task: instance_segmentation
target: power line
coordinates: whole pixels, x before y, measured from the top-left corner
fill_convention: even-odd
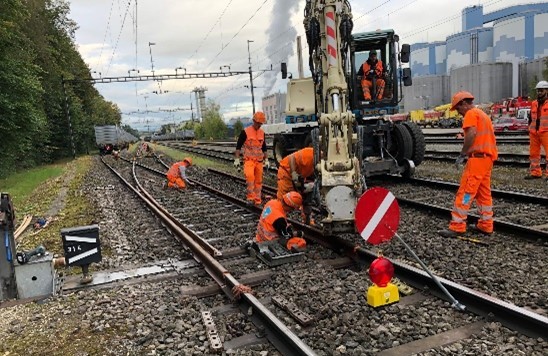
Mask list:
[[[253,14],[241,27],[232,37],[228,42],[214,57],[208,64],[206,68],[210,66],[219,56],[224,50],[224,49],[228,47],[234,38],[238,36],[239,34],[255,16],[263,7],[269,0],[264,0],[262,4],[257,8]]]
[[[128,2],[124,16],[118,37],[110,59],[109,64],[105,73],[107,73],[104,75],[107,75],[113,60],[115,53],[117,49],[121,34],[125,24],[125,20],[127,16],[130,5],[132,0],[129,0]]]
[[[194,52],[187,60],[188,61],[192,59],[198,52],[205,42],[217,24],[218,24],[228,8],[231,4],[233,0],[229,0],[228,4],[225,7],[219,16],[217,20],[212,26],[208,32],[204,37],[198,47]]]

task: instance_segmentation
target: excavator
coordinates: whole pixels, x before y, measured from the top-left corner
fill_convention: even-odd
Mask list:
[[[288,84],[286,115],[294,111],[295,118],[304,117],[302,124],[293,126],[299,129],[292,132],[278,133],[274,140],[275,157],[277,152],[276,137],[287,145],[293,139],[293,150],[310,145],[314,148],[314,159],[316,178],[313,193],[314,205],[320,206],[325,216],[321,222],[325,233],[341,233],[354,232],[354,214],[358,199],[366,189],[366,177],[385,174],[413,175],[414,167],[424,158],[424,138],[419,127],[410,122],[395,122],[390,119],[390,114],[396,114],[402,85],[411,85],[411,74],[409,68],[397,72],[397,63],[409,61],[409,45],[404,45],[400,53],[397,36],[392,30],[352,35],[353,26],[351,8],[349,0],[307,0],[304,12],[304,24],[308,46],[311,77],[291,80]],[[364,100],[356,68],[359,56],[372,50],[380,51],[380,58],[387,62],[386,84],[382,100],[375,95],[372,100]],[[287,78],[287,67],[282,63],[282,78]]]

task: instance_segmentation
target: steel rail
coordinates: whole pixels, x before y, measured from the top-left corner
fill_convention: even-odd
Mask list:
[[[241,303],[245,303],[245,307],[239,306],[244,310],[252,309],[255,316],[252,321],[260,320],[258,327],[265,327],[266,337],[283,355],[315,355],[314,351],[299,338],[249,292],[245,292],[244,286],[222,265],[195,241],[202,238],[191,231],[187,232],[180,228],[173,217],[155,201],[149,193],[138,182],[135,175],[135,165],[133,165],[133,171],[138,189],[134,187],[113,168],[102,159],[103,163],[129,188],[133,191],[164,224],[177,237],[191,250],[196,260],[204,265],[205,270],[216,282],[230,299],[237,300]],[[236,292],[240,289],[241,293]]]
[[[509,328],[520,332],[528,336],[536,338],[540,337],[546,339],[548,338],[548,318],[520,307],[446,279],[438,277],[442,284],[454,297],[467,306],[468,310],[477,315],[493,318]],[[379,256],[373,252],[358,246],[354,243],[336,235],[325,236],[320,229],[302,223],[292,219],[288,219],[292,225],[305,232],[305,238],[309,240],[345,253],[349,257],[362,264],[369,263]],[[405,282],[419,289],[428,288],[435,296],[444,300],[450,301],[447,297],[437,286],[427,273],[422,270],[398,261],[392,261],[395,267],[396,276]],[[207,170],[238,180],[243,178],[210,168]],[[243,201],[220,192],[223,197],[237,200],[244,204]],[[275,188],[263,185],[270,192],[276,192]],[[256,212],[261,210],[257,207],[248,207]],[[206,187],[215,193],[219,191]]]
[[[519,202],[528,203],[534,203],[539,204],[543,206],[548,206],[548,196],[544,196],[521,193],[496,189],[491,189],[492,195],[494,198],[509,199]],[[405,178],[394,176],[387,176],[391,179],[396,180],[403,180],[404,182],[415,183],[419,185],[426,186],[434,186],[449,190],[457,189],[460,185],[457,183],[435,180],[423,178]]]

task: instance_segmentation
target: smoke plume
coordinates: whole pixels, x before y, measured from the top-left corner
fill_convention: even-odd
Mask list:
[[[273,66],[273,71],[266,72],[264,76],[265,86],[265,95],[269,95],[276,82],[276,78],[280,70],[280,62],[288,62],[288,58],[294,54],[295,41],[297,33],[291,22],[291,17],[299,8],[299,1],[291,0],[277,0],[274,4],[272,12],[272,21],[267,31],[268,39],[268,44],[265,49],[269,61]]]

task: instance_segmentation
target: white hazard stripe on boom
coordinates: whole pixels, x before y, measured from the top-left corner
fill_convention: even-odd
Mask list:
[[[94,249],[87,251],[78,255],[72,257],[68,259],[68,263],[69,265],[74,262],[85,258],[91,255],[98,253],[98,248],[94,248]]]
[[[377,227],[379,223],[385,215],[387,211],[395,200],[395,196],[390,192],[388,192],[384,199],[364,229],[361,233],[362,238],[367,242],[371,235]]]
[[[97,243],[97,239],[88,237],[76,236],[66,235],[65,238],[66,241],[73,242],[94,243]]]
[[[336,28],[335,17],[334,12],[327,12],[325,16],[326,30],[327,49],[328,55],[328,62],[329,66],[337,66],[337,51],[336,32]]]

